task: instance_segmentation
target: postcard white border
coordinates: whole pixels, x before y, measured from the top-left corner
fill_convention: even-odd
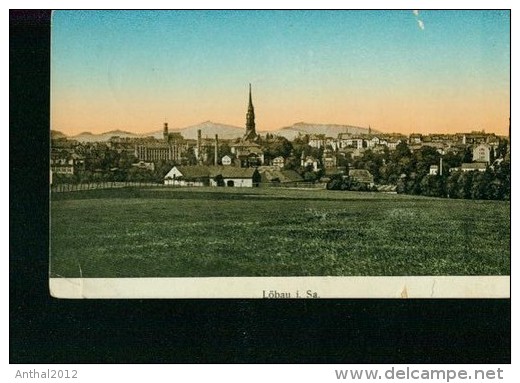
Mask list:
[[[419,276],[375,277],[357,276],[355,277],[277,277],[273,278],[255,277],[182,278],[50,278],[50,293],[54,298],[77,299],[120,299],[177,298],[236,298],[273,299],[342,298],[395,298],[399,299],[416,298],[510,298],[510,276]]]

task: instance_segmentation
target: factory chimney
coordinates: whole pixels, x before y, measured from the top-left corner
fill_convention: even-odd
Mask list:
[[[164,140],[167,141],[168,141],[169,134],[168,129],[168,123],[166,122],[164,122],[163,135]]]
[[[203,163],[202,162],[202,134],[200,128],[197,132],[197,159],[199,164]]]
[[[215,148],[214,163],[216,167],[218,164],[218,151],[219,147],[218,134],[216,134],[215,137]]]

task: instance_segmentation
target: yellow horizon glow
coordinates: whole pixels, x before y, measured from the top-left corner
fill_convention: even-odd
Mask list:
[[[508,135],[509,131],[510,102],[509,93],[494,92],[484,97],[480,94],[469,95],[419,96],[412,101],[403,96],[386,97],[385,95],[345,99],[340,97],[326,102],[315,100],[310,97],[281,102],[264,94],[253,96],[255,108],[257,131],[272,131],[301,122],[323,124],[351,125],[376,129],[384,133],[400,133],[404,134],[417,133],[453,133],[485,130],[500,135]],[[244,96],[241,101],[237,97],[223,98],[213,103],[209,100],[196,102],[189,100],[170,104],[157,102],[151,99],[145,100],[95,97],[85,98],[65,97],[51,104],[51,129],[59,131],[71,137],[86,131],[97,134],[113,130],[121,130],[140,134],[161,130],[163,122],[168,122],[171,129],[180,129],[207,121],[241,127],[245,127],[247,100]]]

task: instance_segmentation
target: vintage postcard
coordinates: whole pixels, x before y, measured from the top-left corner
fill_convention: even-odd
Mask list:
[[[51,31],[50,294],[59,298],[492,298],[510,297],[511,222],[510,69],[510,12],[506,10],[168,11],[103,11],[54,11]]]

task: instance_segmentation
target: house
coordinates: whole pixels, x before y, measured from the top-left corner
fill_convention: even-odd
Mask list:
[[[50,168],[52,173],[56,174],[60,174],[73,175],[74,173],[74,163],[72,159],[68,158],[51,158],[50,163],[51,167]]]
[[[455,135],[459,138],[462,137],[462,144],[467,145],[471,144],[476,145],[485,143],[490,144],[499,141],[499,137],[498,137],[493,133],[485,133],[485,131],[474,131],[470,133],[459,133]]]
[[[228,155],[226,155],[222,157],[221,161],[222,165],[227,166],[231,165],[232,161],[232,158]]]
[[[474,162],[472,163],[463,163],[461,166],[460,170],[464,172],[468,172],[475,171],[485,172],[487,167],[487,163],[483,162]]]
[[[421,144],[422,142],[422,134],[412,133],[409,137],[409,144]]]
[[[250,187],[257,186],[260,181],[260,176],[257,169],[253,168],[241,168],[229,166],[206,166],[199,165],[195,166],[175,166],[164,176],[164,185],[185,186],[215,186],[238,187]]]
[[[280,168],[283,168],[285,165],[285,161],[284,157],[280,156],[277,157],[272,160],[272,165],[276,166]]]
[[[281,182],[284,183],[290,183],[303,182],[303,179],[300,174],[293,170],[281,170],[280,172],[282,176],[281,178]]]
[[[314,148],[318,148],[318,149],[325,146],[326,142],[326,140],[325,135],[321,134],[319,135],[311,135],[309,138],[309,140],[308,145]]]
[[[364,184],[370,187],[374,186],[374,178],[373,176],[368,170],[364,169],[350,169],[349,172],[349,177],[353,180],[360,183]]]
[[[252,148],[249,154],[246,155],[244,154],[238,156],[240,163],[242,167],[256,167],[262,165],[264,162],[264,155],[262,150],[260,149]]]
[[[339,147],[337,139],[336,139],[332,137],[327,137],[326,139],[325,146],[328,148],[332,149],[333,151],[337,151]]]
[[[301,166],[302,167],[304,168],[311,167],[313,172],[318,170],[318,160],[311,156],[304,156],[304,154],[302,151]]]
[[[256,168],[240,168],[228,166],[209,166],[209,176],[210,186],[242,187],[249,187],[258,186],[260,179],[260,174]]]
[[[266,184],[270,183],[283,184],[289,184],[303,182],[303,178],[294,170],[280,170],[280,168],[273,166],[265,166],[257,168],[261,176],[261,182]]]
[[[478,162],[483,162],[489,164],[490,162],[490,153],[491,149],[489,145],[485,144],[479,144],[473,148],[473,161]]]
[[[50,169],[54,174],[73,175],[79,170],[84,170],[85,164],[85,158],[82,156],[74,153],[70,154],[64,151],[58,153],[52,153],[50,160]]]
[[[323,154],[322,161],[325,169],[335,169],[337,166],[337,159],[335,155],[333,154],[331,150],[327,149],[326,149]]]
[[[364,146],[364,141],[363,137],[357,136],[352,136],[340,133],[338,138],[339,144],[339,148],[341,149],[349,147],[358,148],[363,148]]]
[[[375,136],[367,140],[366,141],[367,147],[369,148],[373,148],[381,144],[381,140],[377,137]]]
[[[429,175],[438,175],[439,171],[439,166],[437,165],[432,165],[430,166]]]
[[[209,186],[209,177],[210,179],[209,168],[206,166],[198,165],[196,166],[175,166],[165,175],[164,180],[164,185],[185,186]]]
[[[390,141],[387,142],[387,145],[390,150],[394,150],[396,149],[398,144],[402,142],[399,138],[398,140],[394,140]]]
[[[231,145],[231,151],[236,157],[238,161],[237,161],[240,167],[253,167],[262,165],[264,162],[264,154],[260,146],[254,142],[250,142],[242,140],[238,142]]]
[[[363,148],[363,137],[349,137],[347,138],[343,138],[340,142],[341,149],[342,148],[350,147],[352,148],[359,149]]]

